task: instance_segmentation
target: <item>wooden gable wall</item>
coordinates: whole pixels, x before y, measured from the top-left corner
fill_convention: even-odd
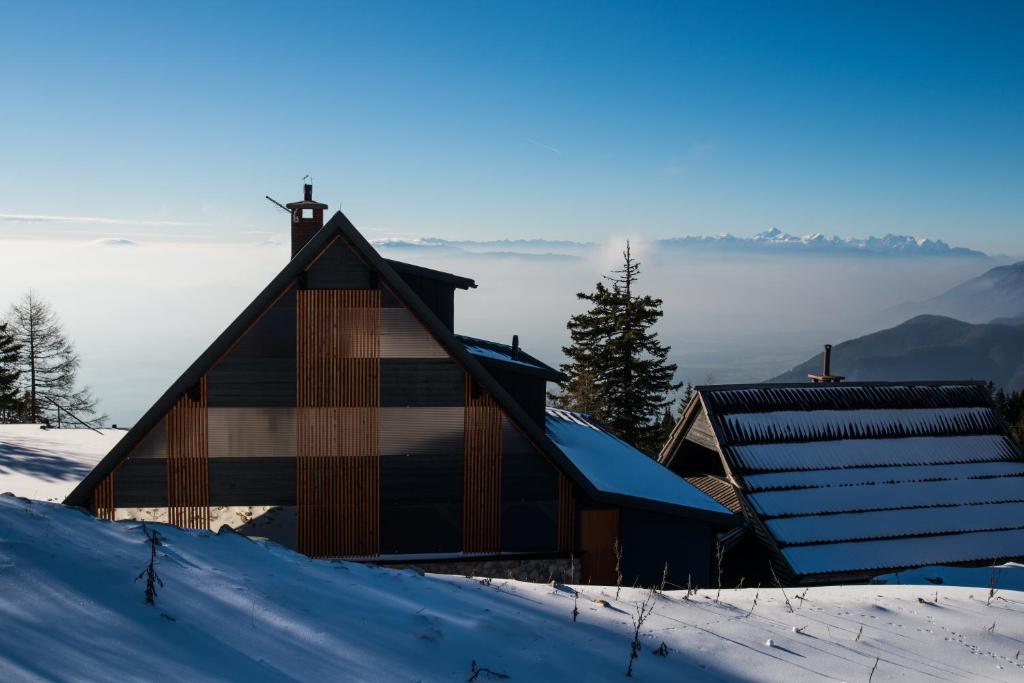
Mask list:
[[[559,473],[540,452],[530,445],[489,397],[468,385],[466,372],[343,241],[338,237],[205,374],[203,434],[191,435],[202,447],[208,506],[297,506],[298,548],[314,556],[372,556],[400,554],[522,551],[553,552],[566,542],[559,543]],[[176,491],[180,477],[167,457],[172,436],[165,416],[110,477],[115,507],[160,507],[168,504],[168,491]],[[189,515],[183,523],[202,527],[203,516]]]

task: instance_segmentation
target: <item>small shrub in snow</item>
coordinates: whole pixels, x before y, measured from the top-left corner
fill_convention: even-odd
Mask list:
[[[156,553],[157,546],[161,545],[159,534],[155,531],[149,532],[144,522],[142,525],[143,532],[146,536],[147,542],[150,546],[150,558],[146,568],[136,577],[136,581],[146,575],[145,600],[147,604],[153,605],[157,596],[156,586],[159,585],[162,589],[164,585],[155,569]]]
[[[479,666],[474,659],[471,663],[471,676],[466,680],[472,682],[478,680],[480,674],[486,674],[486,677],[490,679],[504,680],[510,678],[510,676],[504,673],[494,671],[488,668]]]
[[[667,644],[663,641],[659,646],[659,647],[653,650],[653,654],[660,657],[667,657],[669,650]]]
[[[639,656],[641,645],[639,638],[640,631],[644,623],[653,611],[656,597],[656,592],[654,588],[651,588],[641,603],[634,605],[634,610],[631,617],[634,628],[633,638],[631,642],[631,648],[629,661],[625,676],[631,677],[634,663]]]

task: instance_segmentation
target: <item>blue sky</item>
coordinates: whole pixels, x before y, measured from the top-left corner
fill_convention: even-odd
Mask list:
[[[427,235],[477,239],[533,237],[599,239],[626,234],[660,237],[692,233],[753,233],[774,225],[793,233],[821,231],[855,237],[897,231],[992,251],[1023,254],[1024,180],[1024,4],[1016,2],[952,3],[590,3],[524,3],[5,3],[0,6],[0,214],[104,217],[115,222],[16,224],[21,234],[56,230],[190,235],[218,239],[287,227],[262,197],[295,200],[304,174],[313,174],[319,198],[342,210],[372,235]]]

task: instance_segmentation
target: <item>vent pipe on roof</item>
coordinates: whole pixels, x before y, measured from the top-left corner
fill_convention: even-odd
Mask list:
[[[511,355],[512,360],[518,361],[520,358],[520,354],[519,339],[518,335],[513,335]]]
[[[840,383],[844,378],[844,376],[832,375],[830,366],[832,346],[831,344],[825,344],[823,356],[823,370],[821,374],[809,374],[808,376],[813,383]]]

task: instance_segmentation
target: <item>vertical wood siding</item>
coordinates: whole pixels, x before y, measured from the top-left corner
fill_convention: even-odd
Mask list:
[[[498,552],[501,545],[501,447],[502,416],[501,411],[491,396],[476,387],[473,378],[466,372],[465,379],[465,418],[464,439],[465,465],[464,470],[463,551],[468,552]]]
[[[114,520],[115,516],[114,485],[115,470],[105,477],[96,488],[93,495],[93,513],[97,518],[107,520]]]
[[[561,552],[573,552],[575,537],[575,499],[572,482],[564,473],[559,473],[557,534],[557,549]]]
[[[205,374],[200,380],[195,391],[183,395],[166,415],[167,453],[167,497],[169,520],[171,524],[187,528],[208,529],[210,524],[209,503],[209,482],[207,380]]]
[[[297,474],[297,537],[299,551],[315,557],[372,556],[379,555],[380,501],[380,292],[376,290],[299,290],[297,301],[297,403],[298,407]]]

